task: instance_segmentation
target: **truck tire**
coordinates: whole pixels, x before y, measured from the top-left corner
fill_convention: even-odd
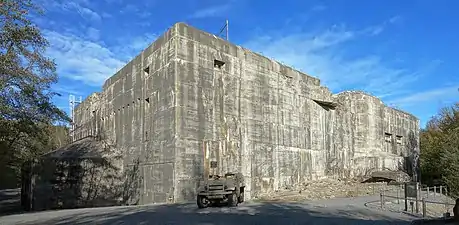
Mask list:
[[[238,205],[238,199],[236,194],[234,193],[230,194],[228,196],[228,204],[230,207],[234,207]]]
[[[207,208],[209,206],[210,202],[206,197],[199,195],[197,197],[197,202],[198,208],[202,209],[203,208]]]

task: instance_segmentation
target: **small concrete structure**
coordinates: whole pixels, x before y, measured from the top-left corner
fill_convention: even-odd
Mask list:
[[[246,186],[245,198],[249,199],[261,193],[293,186],[305,181],[328,177],[345,178],[368,175],[373,171],[386,169],[395,170],[406,168],[406,162],[412,152],[418,148],[419,120],[410,114],[386,106],[380,99],[360,91],[350,91],[334,94],[326,87],[321,85],[320,80],[210,34],[183,23],[177,23],[119,71],[105,82],[102,92],[93,94],[77,106],[75,113],[76,129],[73,133],[77,139],[89,136],[103,136],[111,140],[113,146],[121,149],[123,171],[139,162],[139,176],[144,180],[138,191],[139,204],[195,200],[197,186],[207,167],[209,159],[204,155],[214,154],[219,162],[220,172],[232,171],[240,172],[245,176]]]
[[[23,170],[24,182],[22,188],[22,207],[26,210],[40,210],[49,209],[120,205],[133,204],[137,203],[139,194],[137,192],[141,183],[141,177],[137,177],[138,171],[134,171],[139,167],[133,167],[129,170],[123,170],[123,158],[118,149],[113,148],[104,142],[93,137],[85,137],[55,151],[49,153],[43,156],[38,160],[29,163],[28,168]]]

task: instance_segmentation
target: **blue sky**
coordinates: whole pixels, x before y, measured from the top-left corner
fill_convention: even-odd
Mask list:
[[[459,31],[453,27],[458,23],[459,15],[454,12],[459,6],[459,2],[452,0],[435,1],[407,0],[402,1],[388,0],[384,1],[344,0],[301,1],[285,0],[280,2],[255,0],[239,0],[217,1],[212,0],[178,1],[141,0],[137,1],[117,0],[55,0],[37,0],[46,9],[46,16],[32,18],[42,28],[51,45],[46,54],[56,61],[61,81],[53,88],[64,96],[55,99],[56,104],[68,112],[68,94],[84,97],[95,91],[100,91],[104,81],[175,23],[181,21],[212,33],[217,33],[229,18],[229,37],[232,42],[268,56],[318,78],[335,93],[345,90],[363,90],[381,98],[386,104],[409,112],[420,118],[422,125],[443,106],[451,105],[455,101],[459,101],[459,57]]]

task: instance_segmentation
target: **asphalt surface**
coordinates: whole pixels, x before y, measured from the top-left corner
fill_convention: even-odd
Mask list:
[[[247,225],[262,224],[266,225],[309,224],[361,224],[366,225],[373,224],[377,225],[388,224],[409,224],[415,218],[405,214],[383,211],[363,206],[368,201],[376,200],[378,196],[374,197],[343,198],[299,203],[273,203],[245,202],[236,207],[220,207],[200,209],[194,204],[155,205],[120,207],[93,208],[36,212],[11,215],[0,217],[0,225],[23,225],[36,224],[59,225],[69,225],[96,224],[101,225],[118,224],[130,224],[195,225],[228,225],[232,224]]]

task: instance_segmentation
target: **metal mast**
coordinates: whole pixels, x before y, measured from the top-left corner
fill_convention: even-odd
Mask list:
[[[79,100],[75,100],[75,96],[73,95],[69,95],[69,99],[70,117],[71,117],[70,130],[69,134],[70,134],[72,142],[74,141],[74,134],[75,126],[74,119],[75,121],[74,111],[76,104],[76,103],[80,103],[82,102],[82,98],[80,95]]]
[[[224,26],[222,27],[219,33],[220,36],[225,29],[226,31],[225,37],[228,42],[229,40],[229,31],[228,27],[229,23],[228,19],[227,19]]]

